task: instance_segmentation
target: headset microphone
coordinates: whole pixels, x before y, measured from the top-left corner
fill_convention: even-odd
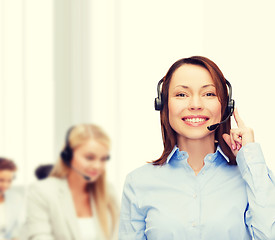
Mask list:
[[[227,116],[224,120],[219,123],[208,126],[207,128],[209,131],[213,131],[214,130],[229,119],[232,115],[234,111],[235,103],[235,102],[232,98],[232,88],[230,82],[226,80],[226,84],[227,84],[229,90],[228,95],[228,100],[226,112]]]
[[[72,170],[73,170],[81,176],[87,181],[93,180],[91,178],[91,177],[88,176],[82,173],[78,170],[72,166],[70,166]]]
[[[207,128],[209,131],[213,131],[214,130],[218,127],[220,126],[218,125],[220,125],[227,121],[232,114],[230,114],[226,117],[227,118],[219,123],[208,126]]]

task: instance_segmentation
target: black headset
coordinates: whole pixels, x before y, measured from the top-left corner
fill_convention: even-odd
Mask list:
[[[225,81],[226,79],[226,84],[228,87],[228,93],[227,108],[225,113],[227,114],[225,115],[232,116],[232,115],[234,111],[235,105],[235,101],[236,100],[232,99],[232,87],[230,83],[226,78]]]
[[[234,111],[235,102],[232,98],[232,87],[229,81],[225,79],[226,80],[226,84],[228,87],[228,93],[227,108],[225,112],[226,119],[232,115]],[[155,110],[157,111],[161,111],[163,107],[163,103],[161,89],[160,90],[162,82],[163,84],[164,78],[163,78],[158,82],[157,89],[157,96],[155,99],[154,106],[155,104]]]
[[[164,78],[163,78],[158,82],[157,89],[157,97],[155,98],[154,107],[155,105],[155,110],[157,111],[161,111],[163,107],[162,94],[160,87],[164,80]]]
[[[66,134],[65,145],[64,149],[63,150],[60,154],[60,156],[65,164],[70,167],[71,167],[71,161],[73,156],[73,152],[70,146],[69,139],[71,133],[74,128],[74,126],[73,126],[69,128]]]

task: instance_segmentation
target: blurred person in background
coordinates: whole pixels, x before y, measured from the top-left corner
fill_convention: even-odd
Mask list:
[[[65,141],[65,146],[60,155],[59,159],[51,171],[50,176],[43,180],[37,182],[30,186],[27,201],[27,219],[26,223],[27,239],[37,240],[41,239],[70,240],[102,240],[117,239],[118,205],[111,188],[107,186],[106,179],[105,166],[109,158],[110,140],[106,133],[98,126],[91,124],[82,124],[70,128],[67,133]]]
[[[19,238],[19,232],[22,226],[23,207],[24,205],[23,196],[18,192],[11,187],[17,168],[14,162],[11,160],[1,157],[0,160],[0,240],[10,240],[10,239],[14,240]]]

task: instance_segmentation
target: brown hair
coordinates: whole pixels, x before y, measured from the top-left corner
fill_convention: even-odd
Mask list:
[[[91,193],[95,202],[95,205],[100,224],[101,227],[106,237],[109,238],[114,230],[114,226],[116,225],[118,217],[118,207],[115,202],[112,195],[110,194],[110,190],[107,186],[106,179],[106,174],[105,172],[93,183],[88,183],[86,187],[87,191]],[[99,126],[92,124],[79,124],[81,125],[74,126],[70,133],[68,141],[71,149],[74,151],[74,149],[83,144],[90,139],[94,139],[99,142],[108,147],[110,147],[110,140],[108,136]],[[60,178],[66,178],[70,170],[70,169],[64,162],[60,156],[57,162],[54,166],[49,176]],[[111,229],[108,222],[108,215],[110,215],[112,220],[112,224]]]
[[[5,170],[16,171],[17,169],[16,164],[11,160],[6,158],[0,157],[0,172],[1,170]]]
[[[161,165],[165,164],[168,156],[171,152],[174,147],[177,143],[176,133],[170,125],[168,115],[168,93],[170,82],[174,72],[180,67],[185,64],[190,64],[200,66],[206,69],[210,74],[216,87],[217,93],[218,98],[221,103],[221,112],[223,119],[227,116],[226,112],[228,100],[228,91],[226,85],[226,81],[221,71],[215,63],[209,59],[205,57],[199,56],[195,56],[188,58],[184,58],[177,61],[171,66],[166,75],[163,79],[162,90],[162,95],[163,107],[160,113],[161,127],[164,149],[161,157],[153,162],[154,165]],[[229,120],[219,126],[219,128],[215,130],[215,139],[219,144],[222,150],[229,159],[229,164],[236,165],[236,159],[234,155],[229,147],[223,139],[222,134],[230,132],[231,126],[230,118]]]

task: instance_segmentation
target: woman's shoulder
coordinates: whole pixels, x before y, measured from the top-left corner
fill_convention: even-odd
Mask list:
[[[24,198],[24,190],[21,189],[21,185],[20,187],[12,187],[8,190],[7,191],[5,194],[6,199],[9,201],[15,202],[19,203],[17,202],[22,202]]]
[[[62,183],[63,182],[67,180],[64,178],[60,178],[49,176],[51,177],[44,178],[46,179],[38,180],[31,185],[36,186],[47,186],[51,185],[50,186]]]
[[[64,179],[53,177],[48,177],[48,178],[41,180],[39,180],[30,185],[29,190],[29,192],[35,192],[43,195],[46,194],[51,194],[51,193],[55,194],[58,189],[66,184],[66,179]]]
[[[145,183],[154,182],[158,177],[163,176],[164,172],[167,171],[166,165],[161,166],[157,165],[153,165],[153,163],[148,163],[144,165],[140,167],[139,167],[127,174],[126,178],[126,182],[133,181],[137,183],[141,183],[141,185],[144,181]]]
[[[155,167],[156,168],[159,166],[155,166],[151,163],[147,163],[135,169],[128,173],[128,176],[137,176],[143,174],[141,175],[147,174],[151,174]]]

